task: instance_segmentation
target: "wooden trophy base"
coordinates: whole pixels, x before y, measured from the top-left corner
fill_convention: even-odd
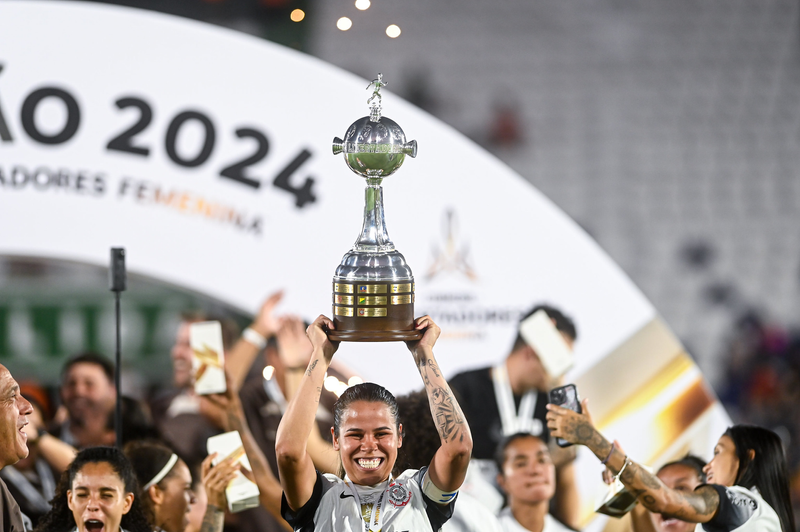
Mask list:
[[[412,341],[421,339],[423,332],[414,329],[414,283],[410,281],[395,282],[365,281],[333,281],[333,319],[335,330],[328,332],[328,337],[334,341],[369,342]]]

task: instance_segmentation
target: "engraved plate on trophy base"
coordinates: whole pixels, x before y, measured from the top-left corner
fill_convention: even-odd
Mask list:
[[[414,329],[414,303],[413,284],[409,282],[399,284],[386,281],[369,282],[351,281],[344,283],[340,280],[333,283],[333,320],[335,329],[327,334],[332,341],[378,342],[393,341],[408,341],[419,340],[424,333]],[[345,285],[352,285],[352,300],[344,297]]]

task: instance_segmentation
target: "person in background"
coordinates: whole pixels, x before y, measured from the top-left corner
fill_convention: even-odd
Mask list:
[[[651,511],[673,516],[685,521],[703,524],[697,529],[716,532],[736,531],[741,532],[795,532],[795,522],[789,493],[788,470],[781,440],[774,432],[761,427],[745,425],[733,425],[721,436],[714,449],[714,456],[704,469],[708,482],[689,492],[669,488],[657,477],[629,458],[616,443],[612,444],[593,426],[586,399],[583,399],[581,414],[553,404],[548,404],[547,420],[551,435],[588,447],[627,488],[638,495],[638,501]]]
[[[689,493],[694,491],[697,487],[706,482],[706,477],[704,472],[705,462],[697,456],[688,455],[681,459],[665,464],[658,471],[656,475],[668,488]],[[633,532],[694,532],[696,524],[688,522],[660,513],[651,513],[641,505],[637,505],[631,512],[631,521]]]
[[[57,413],[49,432],[71,446],[80,449],[92,446],[108,444],[108,432],[107,421],[114,411],[117,391],[114,385],[114,368],[111,362],[100,354],[87,352],[75,356],[68,360],[62,370],[62,381],[60,391],[62,406]]]
[[[21,395],[19,386],[6,367],[0,364],[0,470],[16,463],[20,460],[28,456],[27,435],[24,429],[28,422],[27,416],[32,414],[33,410],[30,403]],[[30,528],[30,520],[23,516],[17,503],[2,480],[0,480],[0,529],[4,532],[24,532]]]
[[[0,471],[0,476],[19,505],[22,512],[30,518],[34,527],[40,517],[50,510],[50,501],[55,494],[56,481],[73,460],[77,451],[72,447],[44,431],[42,409],[37,401],[31,400],[32,410],[28,416],[28,423],[23,429],[27,437],[28,456],[13,465],[8,465]]]
[[[451,378],[449,382],[461,405],[473,431],[475,442],[473,458],[465,487],[470,486],[474,493],[494,512],[499,511],[503,499],[494,488],[497,475],[495,451],[504,438],[518,432],[527,432],[549,443],[545,420],[549,389],[555,384],[543,366],[534,348],[526,343],[519,330],[512,347],[505,359],[493,367],[486,367],[460,373]],[[575,479],[574,463],[575,451],[550,445],[551,456],[556,466],[557,489],[551,512],[563,522],[571,526],[577,526],[580,499]],[[553,306],[537,305],[521,318],[520,323],[540,310],[544,310],[571,349],[578,336],[574,321]]]
[[[267,365],[273,369],[269,377],[245,384],[240,393],[241,401],[248,423],[259,446],[269,462],[274,474],[277,476],[277,463],[275,455],[275,439],[278,426],[289,402],[295,394],[311,355],[312,346],[305,333],[306,326],[300,318],[293,316],[283,316],[274,339],[268,342],[265,352]],[[322,434],[329,435],[329,428],[333,420],[331,412],[335,395],[324,390],[316,414],[317,423],[312,427],[312,432],[308,444],[308,451],[319,471],[332,473],[338,471],[339,460],[330,443],[322,438]],[[333,369],[329,369],[329,375],[344,378]]]
[[[185,463],[166,446],[153,442],[136,441],[126,445],[125,452],[135,471],[140,488],[139,495],[145,510],[156,529],[165,532],[184,532],[188,526],[191,507],[197,504],[191,474]],[[226,506],[225,490],[229,482],[235,478],[239,465],[227,459],[212,467],[212,461],[216,455],[210,455],[202,463],[203,492],[206,498],[204,507],[201,532],[222,532],[223,522],[217,516],[223,513]]]
[[[187,525],[190,505],[194,503],[191,474],[185,463],[167,447],[161,444],[141,441],[127,443],[123,452],[130,462],[138,481],[138,489],[136,493],[150,522],[155,525],[156,530],[166,532],[183,532]]]
[[[201,532],[206,524],[206,515],[209,505],[209,499],[203,484],[202,464],[192,467],[192,491],[196,502],[190,506],[190,510],[188,516],[188,523],[184,532]],[[215,516],[218,513],[224,513],[224,507],[218,506],[219,512],[215,512]],[[210,526],[213,526],[217,524],[215,519]]]
[[[397,398],[398,414],[403,427],[403,444],[399,451],[393,474],[397,476],[407,469],[420,469],[429,465],[440,445],[440,439],[434,422],[430,415],[431,410],[426,391],[417,391]],[[496,516],[467,491],[460,491],[453,515],[442,527],[442,532],[503,532]]]
[[[237,531],[261,530],[278,531],[289,530],[288,524],[281,516],[281,485],[273,473],[265,456],[259,447],[247,423],[241,402],[229,379],[226,393],[209,395],[205,398],[214,403],[215,407],[226,413],[223,428],[226,432],[237,431],[242,439],[243,447],[252,468],[252,475],[242,469],[245,475],[252,476],[251,480],[258,485],[260,507],[233,514],[237,517],[235,525]],[[209,507],[214,504],[218,508],[226,508],[215,503],[213,493],[208,492]],[[222,512],[216,514],[216,518],[221,520]],[[204,468],[204,479],[208,471]],[[209,464],[204,461],[206,469]],[[230,527],[226,523],[226,531]]]
[[[499,518],[504,532],[567,532],[571,530],[551,516],[549,512],[549,504],[556,490],[556,479],[555,470],[547,444],[540,438],[527,433],[518,433],[505,439],[498,448],[497,461],[499,471],[497,480],[507,497],[508,506],[501,511]]]
[[[92,447],[80,451],[59,482],[50,511],[42,517],[34,532],[153,532],[153,526],[147,519],[141,504],[136,496],[137,482],[132,467],[121,451],[111,447]]]
[[[192,351],[190,343],[190,326],[194,323],[214,319],[201,313],[183,314],[171,352],[173,371],[173,388],[156,395],[150,403],[150,408],[155,425],[162,439],[184,459],[190,464],[200,464],[207,454],[206,449],[206,441],[209,437],[220,434],[223,414],[210,403],[202,400],[194,391],[194,379],[192,371]],[[220,319],[226,362],[226,368],[229,364],[228,351],[237,339],[239,331],[237,326],[232,320]]]

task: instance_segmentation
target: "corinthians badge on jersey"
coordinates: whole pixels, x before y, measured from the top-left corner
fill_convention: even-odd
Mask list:
[[[389,501],[392,504],[396,507],[402,507],[406,505],[411,498],[412,494],[410,491],[404,484],[392,483],[389,487],[388,491]]]

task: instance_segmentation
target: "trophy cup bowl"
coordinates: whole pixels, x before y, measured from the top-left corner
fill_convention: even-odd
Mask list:
[[[333,138],[333,155],[343,154],[347,166],[355,173],[366,179],[364,216],[361,233],[352,248],[344,256],[333,277],[333,320],[335,329],[327,333],[330,339],[336,341],[391,341],[420,339],[423,333],[414,329],[414,280],[412,272],[401,253],[396,249],[387,232],[384,215],[382,181],[400,168],[407,156],[416,157],[417,141],[406,142],[406,135],[396,122],[380,115],[380,88],[385,85],[380,76],[370,84],[376,88],[369,100],[370,114],[355,121],[348,129],[344,139]]]

